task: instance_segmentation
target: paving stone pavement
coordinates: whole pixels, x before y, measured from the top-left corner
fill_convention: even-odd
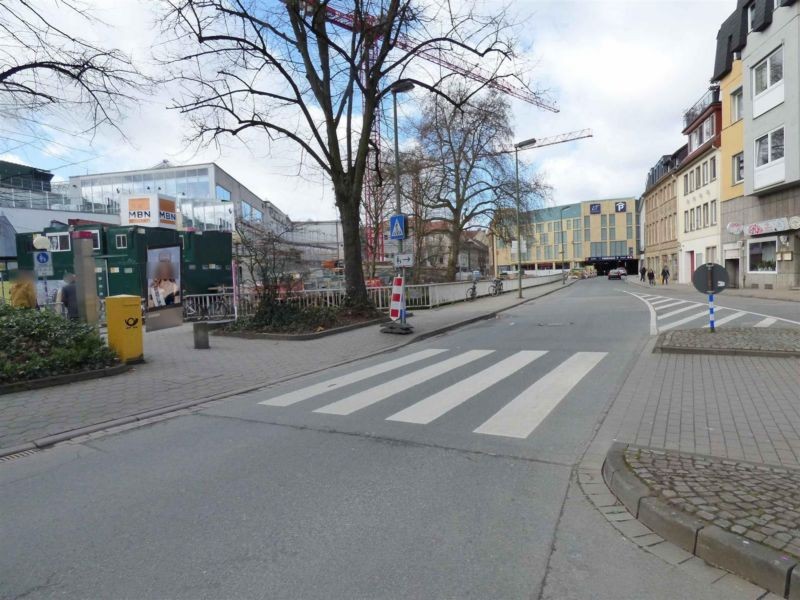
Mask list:
[[[185,402],[200,400],[249,388],[265,386],[278,380],[331,366],[352,359],[367,356],[399,346],[425,333],[511,307],[519,303],[514,291],[500,296],[459,303],[417,313],[409,320],[416,329],[412,336],[400,336],[381,333],[377,325],[307,341],[250,340],[212,335],[210,350],[194,350],[191,324],[144,334],[145,363],[122,375],[0,396],[0,449],[14,447],[47,436]],[[562,289],[561,281],[524,290],[525,301]]]
[[[700,329],[694,329],[674,330],[663,333],[661,344],[663,352],[668,348],[703,350],[721,350],[773,352],[800,353],[800,329],[776,328],[725,328],[712,333],[708,330]]]
[[[685,512],[728,531],[800,558],[800,470],[769,466],[677,452],[629,446],[624,455],[626,462],[638,477],[668,503]]]
[[[587,454],[599,466],[614,440],[640,446],[712,455],[722,458],[800,468],[800,358],[795,358],[653,353],[654,337],[644,348],[619,392]]]

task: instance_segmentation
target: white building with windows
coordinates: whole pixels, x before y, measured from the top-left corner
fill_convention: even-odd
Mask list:
[[[737,59],[741,59],[742,78],[741,95],[731,94],[732,110],[740,110],[743,123],[743,152],[733,157],[733,183],[743,180],[745,194],[723,203],[722,224],[726,255],[738,255],[738,283],[741,287],[761,289],[800,289],[800,3],[795,0],[755,0],[740,3],[735,12],[725,22],[719,32],[714,79],[726,76]]]
[[[720,119],[721,107],[718,88],[712,87],[697,103],[684,114],[684,133],[688,140],[688,154],[683,160],[677,175],[678,186],[677,203],[679,257],[678,279],[679,283],[690,283],[693,272],[700,265],[709,262],[718,262],[721,254],[719,213],[720,207]]]

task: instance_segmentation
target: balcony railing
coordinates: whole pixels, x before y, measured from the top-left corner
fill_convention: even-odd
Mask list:
[[[106,204],[87,202],[74,199],[66,195],[53,192],[41,192],[11,188],[0,188],[0,207],[11,208],[23,208],[43,210],[59,210],[63,211],[108,214],[119,214],[119,209],[117,203],[112,201]]]
[[[684,129],[688,127],[712,104],[719,101],[719,88],[711,88],[690,108],[684,113]]]

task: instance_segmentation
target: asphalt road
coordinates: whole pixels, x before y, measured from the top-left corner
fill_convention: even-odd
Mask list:
[[[68,444],[0,465],[0,597],[5,598],[596,598],[714,598],[706,584],[683,576],[620,536],[588,503],[575,482],[575,467],[648,336],[649,310],[640,300],[624,292],[627,284],[599,279],[583,282],[478,324],[390,353],[211,404],[200,411],[120,433]]]

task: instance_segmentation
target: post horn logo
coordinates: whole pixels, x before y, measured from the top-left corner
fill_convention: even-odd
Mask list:
[[[139,320],[139,318],[134,317],[130,317],[124,320],[127,329],[133,328],[138,324]]]

